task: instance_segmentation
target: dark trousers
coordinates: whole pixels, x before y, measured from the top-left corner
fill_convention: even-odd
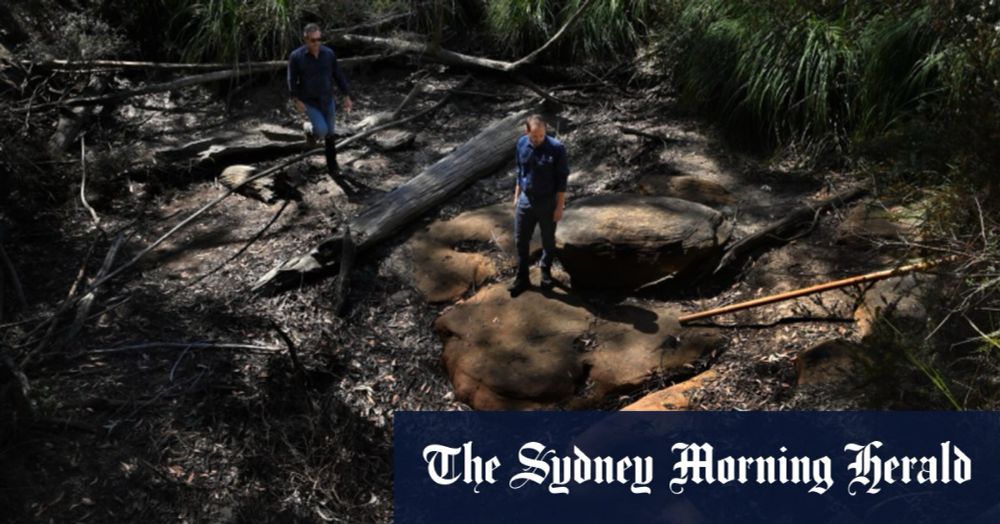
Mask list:
[[[546,269],[551,268],[555,254],[555,233],[557,224],[553,218],[556,201],[555,195],[539,196],[529,196],[523,193],[519,197],[515,212],[515,243],[518,259],[518,278],[528,278],[530,263],[530,244],[536,225],[540,228],[543,251],[540,263],[541,267]]]

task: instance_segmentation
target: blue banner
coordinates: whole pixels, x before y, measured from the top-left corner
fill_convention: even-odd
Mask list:
[[[394,498],[396,523],[584,523],[589,522],[738,523],[996,523],[1000,522],[1000,414],[989,412],[499,412],[397,412],[394,419]]]

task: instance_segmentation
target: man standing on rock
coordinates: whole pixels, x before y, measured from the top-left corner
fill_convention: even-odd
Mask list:
[[[516,146],[517,180],[514,194],[515,212],[515,242],[518,258],[517,276],[508,289],[512,296],[517,296],[529,287],[529,247],[536,225],[540,228],[543,251],[540,263],[541,269],[541,288],[550,289],[553,285],[551,269],[555,253],[555,234],[557,222],[562,218],[569,170],[566,148],[561,142],[546,135],[547,125],[540,115],[532,115],[526,119],[526,134],[519,139]]]
[[[349,84],[338,64],[336,56],[331,48],[321,45],[321,31],[318,25],[312,23],[305,26],[303,37],[305,43],[290,54],[287,71],[288,87],[293,103],[298,111],[307,115],[312,127],[311,136],[325,141],[325,150],[328,172],[335,181],[340,175],[339,167],[336,157],[335,128],[335,117],[336,105],[333,87],[334,81],[344,97],[344,108],[349,113],[353,110]]]

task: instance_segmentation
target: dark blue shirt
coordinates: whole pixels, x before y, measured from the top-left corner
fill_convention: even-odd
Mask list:
[[[517,183],[522,193],[531,196],[547,196],[566,191],[569,169],[567,155],[565,146],[558,140],[549,136],[537,147],[532,145],[528,136],[524,135],[519,140],[516,148],[517,170]]]
[[[325,108],[333,97],[333,82],[335,82],[340,90],[344,95],[350,96],[350,87],[338,64],[337,59],[332,49],[326,46],[320,46],[318,56],[311,55],[305,45],[291,52],[289,58],[287,75],[288,81],[288,86],[291,96],[316,107]]]

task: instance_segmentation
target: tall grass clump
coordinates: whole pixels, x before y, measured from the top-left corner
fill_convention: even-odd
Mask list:
[[[610,58],[632,51],[641,41],[647,30],[647,22],[654,14],[655,1],[651,0],[604,0],[594,2],[567,33],[547,58],[580,61],[587,59]],[[522,56],[542,45],[553,36],[579,7],[583,0],[496,0],[486,2],[486,28],[490,38],[506,57]]]
[[[853,137],[883,132],[906,117],[908,112],[947,96],[941,73],[945,68],[942,37],[932,26],[931,9],[916,2],[879,3],[854,2],[830,3],[790,2],[760,2],[744,0],[692,0],[677,7],[677,21],[668,31],[674,31],[678,56],[675,76],[687,101],[730,122],[750,125],[750,130],[769,144],[829,140],[842,145]]]
[[[171,44],[176,47],[175,51],[183,60],[195,62],[236,62],[244,60],[269,59],[283,57],[298,39],[298,25],[302,14],[299,3],[294,0],[197,0],[191,1],[165,0],[173,17],[170,23],[171,31]]]

